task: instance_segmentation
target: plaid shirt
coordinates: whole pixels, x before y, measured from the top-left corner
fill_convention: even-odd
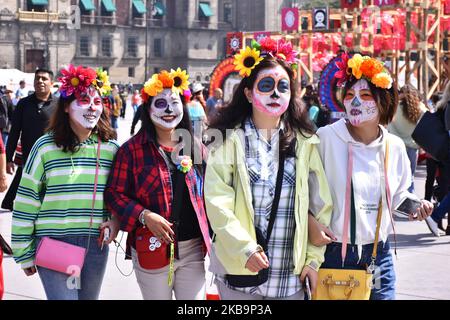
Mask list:
[[[110,212],[120,219],[121,230],[129,233],[127,240],[127,254],[131,253],[130,247],[135,247],[135,230],[142,225],[139,221],[139,214],[145,209],[159,214],[169,221],[171,213],[172,201],[172,186],[170,170],[156,143],[149,138],[145,130],[143,129],[118,149],[104,195],[105,203]],[[209,229],[203,199],[203,172],[199,173],[194,166],[186,175],[186,183],[188,187],[192,204],[197,216],[205,245],[209,252],[210,245]]]
[[[269,277],[267,282],[257,287],[238,288],[227,285],[231,289],[249,294],[275,298],[284,298],[295,294],[302,289],[300,277],[293,273],[294,269],[293,254],[295,226],[296,226],[294,214],[295,202],[295,182],[296,176],[295,157],[285,159],[284,173],[279,205],[271,236],[268,245],[268,258],[270,262]],[[270,217],[272,205],[274,198],[278,166],[279,132],[273,134],[270,144],[259,134],[252,120],[248,118],[244,123],[246,150],[246,163],[249,174],[253,199],[253,206],[255,213],[255,225],[266,235]],[[226,283],[224,277],[218,275],[218,280]],[[279,130],[284,130],[282,125]]]

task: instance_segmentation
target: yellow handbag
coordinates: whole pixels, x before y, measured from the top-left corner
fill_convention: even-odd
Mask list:
[[[379,236],[379,231],[381,223],[382,209],[382,202],[380,197],[377,220],[376,235],[371,259],[371,263],[366,270],[348,269],[331,269],[323,268],[319,269],[317,288],[313,296],[313,300],[369,300],[372,288],[373,270],[374,272]]]
[[[379,232],[381,224],[382,212],[382,197],[380,197],[377,218],[377,222],[374,245],[371,259],[371,263],[366,270],[348,269],[331,269],[323,268],[319,269],[317,288],[313,295],[313,300],[369,300],[373,284],[373,274],[375,267],[379,237]],[[387,140],[384,167],[386,178],[389,149],[388,148],[389,144]],[[352,147],[349,145],[349,163],[348,174],[351,174],[352,166]],[[386,191],[389,193],[387,182],[386,184]],[[344,228],[348,227],[348,223],[344,223]],[[347,191],[349,191],[349,185],[347,185]],[[346,210],[346,216],[349,210]],[[345,254],[342,259],[345,260]]]
[[[319,270],[318,278],[319,278],[315,295],[313,297],[314,300],[369,300],[372,287],[372,273],[365,270],[328,269],[323,268]]]

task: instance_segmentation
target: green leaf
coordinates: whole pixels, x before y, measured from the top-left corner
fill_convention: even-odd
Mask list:
[[[251,46],[252,48],[257,50],[260,51],[261,47],[261,45],[254,39],[252,39]]]

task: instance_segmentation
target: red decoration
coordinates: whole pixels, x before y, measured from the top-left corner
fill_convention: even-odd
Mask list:
[[[450,15],[450,0],[446,0],[444,3],[444,14],[446,15]]]
[[[397,0],[374,0],[374,5],[377,6],[388,6],[397,4]]]
[[[341,8],[345,8],[350,9],[358,8],[359,6],[359,0],[341,0]]]
[[[241,32],[229,32],[231,33],[227,33],[227,56],[233,55],[241,49],[242,49],[243,45],[243,33]]]
[[[209,95],[212,96],[214,95],[214,90],[218,88],[224,89],[223,88],[224,83],[228,76],[234,73],[238,74],[233,63],[234,61],[234,57],[229,57],[219,63],[214,70],[212,75],[211,78],[209,91]]]
[[[270,37],[270,32],[255,32],[253,36],[256,41],[259,42],[264,38],[269,37]]]
[[[299,12],[298,8],[283,8],[282,11],[282,30],[283,32],[290,31],[298,31],[299,27]]]

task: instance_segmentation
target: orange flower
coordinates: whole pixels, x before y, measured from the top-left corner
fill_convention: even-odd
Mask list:
[[[392,86],[392,82],[393,82],[392,78],[388,73],[384,72],[383,72],[375,75],[371,80],[372,83],[376,86],[380,88],[386,89],[390,89]]]
[[[377,60],[372,58],[367,58],[369,59],[364,59],[360,67],[360,71],[361,71],[363,75],[369,79],[371,79],[377,74],[382,72],[384,68],[382,63],[381,62]]]
[[[163,88],[169,89],[173,87],[174,83],[174,81],[170,73],[165,70],[164,70],[159,73],[158,78],[161,82],[163,86]]]

